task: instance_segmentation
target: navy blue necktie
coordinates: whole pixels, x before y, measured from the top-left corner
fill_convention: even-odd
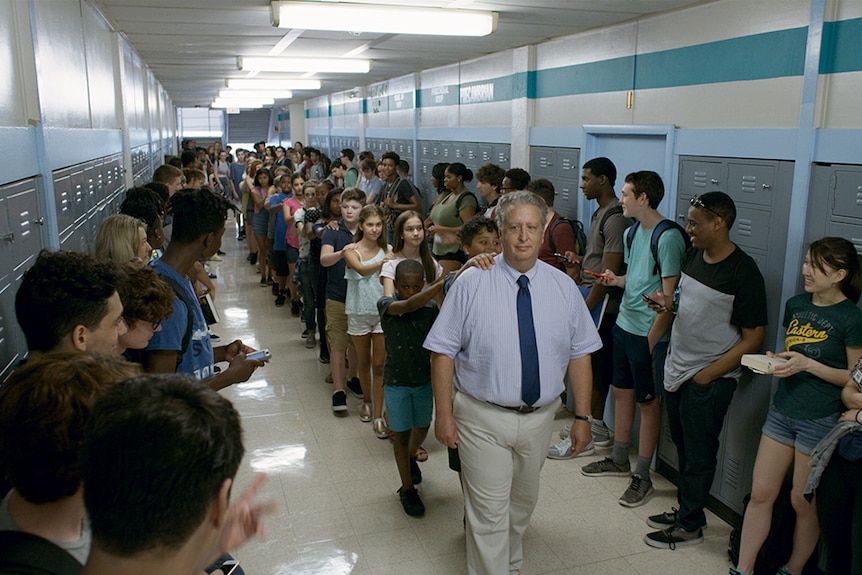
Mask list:
[[[526,275],[521,275],[517,281],[519,288],[516,301],[521,359],[521,397],[526,405],[531,406],[540,398],[539,360],[533,319],[530,290],[528,286],[529,280]]]

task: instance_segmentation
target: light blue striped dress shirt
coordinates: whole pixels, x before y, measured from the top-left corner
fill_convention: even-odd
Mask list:
[[[517,280],[521,273],[510,267],[500,254],[491,270],[485,271],[474,268],[463,273],[448,292],[439,315],[424,343],[425,349],[445,355],[455,361],[455,388],[479,400],[506,406],[524,405],[521,399],[521,365],[516,306]],[[590,314],[574,281],[564,273],[538,260],[536,265],[526,273],[529,283],[539,357],[541,394],[535,406],[543,406],[557,400],[564,387],[564,378],[569,360],[589,354],[601,348],[601,342]]]

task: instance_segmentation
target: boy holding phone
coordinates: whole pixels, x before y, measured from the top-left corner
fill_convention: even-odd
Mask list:
[[[624,216],[638,219],[631,243],[624,243],[624,258],[628,266],[626,275],[617,276],[610,268],[603,272],[611,278],[600,280],[603,285],[624,288],[616,325],[613,329],[613,349],[615,412],[615,437],[611,457],[583,466],[582,473],[587,476],[632,476],[631,483],[618,502],[623,506],[634,507],[642,505],[653,491],[649,473],[649,466],[657,444],[660,424],[660,406],[658,400],[658,386],[661,382],[672,314],[657,314],[649,308],[641,294],[664,293],[667,301],[671,301],[678,281],[686,242],[682,235],[672,230],[659,236],[657,244],[657,261],[653,258],[651,246],[652,232],[664,218],[656,209],[664,196],[663,182],[657,172],[639,171],[626,176],[620,202]],[[641,417],[637,466],[632,474],[628,454],[636,402],[641,409]]]

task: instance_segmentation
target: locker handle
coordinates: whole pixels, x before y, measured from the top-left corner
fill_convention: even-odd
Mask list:
[[[14,232],[8,232],[8,233],[1,236],[3,240],[13,243],[14,241],[15,235],[14,237]]]
[[[760,187],[765,190],[771,189],[771,185],[766,183],[765,183]]]
[[[716,186],[719,182],[719,180],[714,178],[710,180],[712,184],[716,184]]]
[[[32,223],[39,225],[44,225],[44,216],[32,221]]]

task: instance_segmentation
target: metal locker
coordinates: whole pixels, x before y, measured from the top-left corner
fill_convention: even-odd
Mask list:
[[[580,182],[579,149],[573,149],[561,148],[556,150],[556,165],[555,178]]]
[[[504,169],[508,169],[510,167],[511,159],[511,146],[507,144],[497,144],[495,152],[495,163]]]
[[[73,218],[76,223],[80,221],[86,214],[86,198],[84,188],[84,179],[83,166],[73,166],[71,169],[71,211]]]
[[[450,142],[442,142],[441,145],[441,154],[440,161],[451,163],[457,161],[454,156],[454,144]]]
[[[429,161],[433,160],[432,146],[431,142],[425,141],[418,142],[419,150],[419,156],[420,160]]]
[[[71,175],[71,170],[67,169],[53,171],[53,181],[55,204],[58,222],[58,229],[61,236],[66,232],[70,230],[75,220],[73,209]]]
[[[98,196],[96,190],[96,170],[95,161],[85,163],[83,176],[84,204],[83,209],[88,213],[98,202]]]
[[[7,280],[0,284],[0,380],[5,380],[16,366],[18,361],[26,352],[26,345],[17,322],[14,308],[15,290],[15,283]]]
[[[479,145],[475,143],[466,143],[464,147],[465,155],[465,164],[481,166],[482,165],[479,161],[479,154],[478,149]]]
[[[578,182],[567,180],[560,180],[553,182],[555,190],[554,210],[561,215],[569,219],[577,219],[577,206],[579,187]]]
[[[431,155],[433,160],[435,164],[443,161],[442,152],[442,144],[439,142],[431,142]]]
[[[765,162],[753,163],[729,161],[728,166],[728,186],[726,191],[733,199],[737,203],[741,202],[769,206],[773,205],[774,190],[776,177],[777,165],[772,162]]]
[[[851,169],[847,167],[841,167],[831,170],[829,185],[832,195],[832,215],[859,219],[862,225],[862,169]]]
[[[493,163],[494,159],[494,153],[493,146],[489,144],[481,144],[478,146],[479,160],[479,165],[483,165],[487,163]]]
[[[6,209],[12,241],[12,250],[13,266],[16,273],[21,273],[30,267],[43,246],[41,234],[41,227],[44,221],[39,213],[39,205],[36,190],[36,179],[30,179],[16,185],[14,189],[9,190],[6,200]]]
[[[556,173],[556,150],[552,148],[540,147],[532,147],[531,152],[530,173],[532,178],[536,179],[541,178],[546,178],[550,179],[555,177]]]
[[[750,255],[750,249],[768,251],[769,245],[771,212],[748,207],[743,204],[736,203],[737,216],[730,234],[730,239]],[[737,198],[733,198],[735,203]]]
[[[466,152],[466,144],[461,142],[456,142],[451,144],[452,151],[453,157],[451,161],[454,162],[459,162],[467,165]]]
[[[685,197],[686,201],[693,195],[699,195],[711,191],[726,191],[726,169],[724,163],[720,161],[712,161],[697,159],[680,159],[679,197]]]

